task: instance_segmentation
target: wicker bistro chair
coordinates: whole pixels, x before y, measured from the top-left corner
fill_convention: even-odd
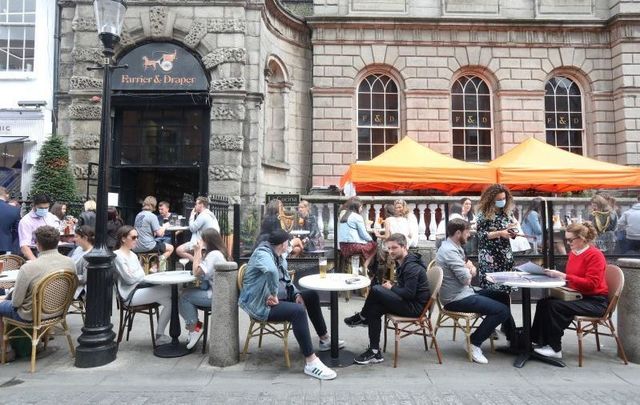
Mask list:
[[[616,331],[612,320],[612,316],[617,306],[619,298],[624,286],[624,274],[618,266],[610,264],[606,266],[605,275],[609,291],[609,303],[605,312],[601,317],[575,316],[573,320],[571,329],[575,329],[577,334],[578,342],[578,351],[579,367],[582,367],[583,361],[583,337],[589,334],[595,334],[597,351],[600,351],[600,336],[606,336],[613,337],[616,342],[619,356],[627,366],[628,361],[621,341]],[[599,326],[605,327],[609,329],[610,333],[603,333],[598,330]]]
[[[242,358],[246,360],[247,353],[250,340],[254,337],[258,337],[258,348],[261,348],[262,342],[263,335],[273,335],[283,340],[284,346],[284,352],[285,362],[288,368],[291,367],[288,349],[288,337],[291,326],[290,322],[286,321],[279,322],[261,321],[250,317],[250,325],[247,334],[242,354]],[[238,271],[237,285],[239,290],[242,291],[244,274],[248,264],[243,264]]]
[[[473,362],[470,347],[470,336],[472,332],[472,329],[477,328],[477,323],[483,318],[483,314],[475,313],[460,312],[445,310],[440,300],[439,293],[436,302],[438,309],[438,316],[434,331],[434,338],[440,328],[453,328],[453,333],[452,340],[456,341],[456,333],[458,328],[464,332],[466,340],[468,356],[469,361]],[[495,351],[494,343],[494,339],[490,338],[491,351]],[[432,260],[429,264],[428,269],[432,268],[435,264],[435,260]],[[448,320],[452,321],[451,325],[446,324]]]
[[[396,369],[399,349],[399,342],[402,338],[413,335],[423,336],[425,351],[428,351],[427,337],[431,337],[432,343],[435,348],[439,364],[443,364],[440,350],[438,346],[435,333],[430,317],[430,312],[437,298],[442,282],[443,276],[442,269],[437,266],[431,266],[427,271],[428,284],[431,290],[431,296],[418,317],[406,317],[390,314],[386,314],[384,320],[384,344],[383,349],[386,353],[387,339],[387,332],[389,329],[394,330],[395,338],[394,367]]]
[[[0,261],[4,261],[4,270],[18,270],[25,263],[25,259],[21,256],[10,254],[4,254],[0,256]]]
[[[31,373],[35,372],[37,343],[56,326],[60,325],[66,335],[71,355],[75,357],[75,351],[66,320],[66,315],[76,289],[78,281],[75,272],[69,268],[49,273],[37,282],[33,290],[33,322],[23,322],[3,317],[4,326],[1,359],[3,364],[5,360],[6,346],[10,340],[23,336],[29,337],[32,343],[31,360]],[[44,339],[45,349],[48,339]]]
[[[114,284],[117,300],[117,304],[119,311],[119,325],[117,343],[119,345],[123,337],[125,326],[126,328],[126,341],[128,341],[134,318],[137,313],[147,315],[149,316],[152,345],[155,350],[156,346],[153,317],[155,313],[157,322],[159,318],[159,303],[152,303],[134,306],[129,305],[126,301],[120,294],[116,282]]]

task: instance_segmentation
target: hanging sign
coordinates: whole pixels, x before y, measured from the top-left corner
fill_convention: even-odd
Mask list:
[[[178,90],[185,91],[208,91],[208,82],[201,64],[195,56],[176,44],[168,43],[148,43],[132,50],[118,61],[119,65],[128,64],[128,69],[115,69],[112,75],[112,90],[139,90],[174,91]]]

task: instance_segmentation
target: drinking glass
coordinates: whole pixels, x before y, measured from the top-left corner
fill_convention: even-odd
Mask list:
[[[327,274],[327,259],[325,258],[320,258],[319,261],[319,272],[320,278],[326,278]]]
[[[188,264],[190,260],[187,258],[180,258],[179,261],[180,264],[182,264],[183,270],[187,271],[186,270],[186,264]]]

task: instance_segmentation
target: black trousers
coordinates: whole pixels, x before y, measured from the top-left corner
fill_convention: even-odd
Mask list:
[[[566,328],[571,324],[573,317],[577,315],[586,316],[601,316],[605,311],[608,305],[608,298],[604,296],[587,296],[580,300],[574,301],[562,301],[551,297],[543,299],[537,302],[535,315],[531,331],[531,341],[543,346],[548,345],[552,347],[556,352],[561,350],[561,339]]]
[[[382,316],[387,313],[403,316],[412,317],[419,316],[426,303],[411,302],[403,299],[398,295],[390,290],[386,289],[380,285],[376,285],[371,288],[361,311],[361,315],[365,318],[368,326],[368,331],[370,344],[370,348],[375,349],[379,349],[380,343],[380,339]]]
[[[291,321],[293,332],[304,356],[307,357],[314,353],[313,346],[307,320],[307,314],[311,321],[318,335],[323,336],[327,334],[327,328],[321,310],[318,294],[314,291],[309,290],[305,290],[300,292],[305,304],[304,306],[293,302],[281,300],[279,304],[271,307],[268,318],[269,321]]]

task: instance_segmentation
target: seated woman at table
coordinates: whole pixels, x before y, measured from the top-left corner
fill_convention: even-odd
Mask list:
[[[301,237],[296,237],[291,240],[291,257],[299,257],[304,251],[311,251],[319,249],[322,237],[318,225],[316,217],[310,213],[310,209],[309,202],[305,200],[301,200],[298,206],[298,223],[293,228],[297,230],[305,230],[309,232],[309,234]]]
[[[549,297],[538,301],[531,333],[531,340],[539,346],[534,349],[537,353],[547,357],[562,358],[561,339],[565,330],[571,323],[575,315],[586,316],[602,316],[608,305],[608,288],[605,277],[606,261],[603,253],[592,244],[596,237],[597,231],[591,223],[586,222],[581,224],[575,223],[568,226],[565,232],[565,237],[571,249],[569,254],[565,273],[555,270],[545,270],[546,275],[565,280],[567,287],[577,290],[584,296],[581,300],[573,301],[563,301]]]
[[[370,263],[373,259],[377,252],[377,244],[368,233],[365,227],[364,219],[361,214],[362,208],[362,203],[357,197],[353,197],[345,202],[343,211],[341,211],[338,223],[338,239],[341,256],[346,258],[356,255],[363,255],[365,260],[363,268],[368,269]]]
[[[273,231],[269,236],[268,240],[259,244],[252,254],[244,274],[242,289],[239,299],[239,306],[253,318],[263,321],[287,321],[291,322],[294,335],[306,360],[304,370],[305,374],[319,379],[328,380],[336,377],[336,373],[325,365],[315,354],[308,325],[307,315],[311,321],[320,339],[319,345],[321,352],[330,350],[331,342],[321,310],[318,294],[312,290],[298,291],[293,284],[288,272],[286,259],[282,256],[288,248],[289,236],[287,232],[281,229]],[[338,346],[343,347],[345,342],[340,341]]]
[[[169,343],[170,338],[163,334],[170,320],[171,314],[171,291],[170,286],[152,285],[143,283],[145,275],[137,256],[132,250],[136,245],[138,234],[135,228],[126,224],[118,230],[115,254],[115,266],[118,292],[124,301],[126,305],[133,306],[154,303],[158,303],[163,307],[160,313],[155,338],[157,344]]]
[[[189,340],[186,347],[190,349],[195,346],[203,333],[202,324],[198,319],[198,311],[197,306],[212,307],[212,279],[216,264],[227,262],[229,260],[227,247],[218,231],[212,228],[202,230],[201,237],[194,248],[193,275],[200,279],[200,286],[198,287],[184,289],[181,294],[179,307],[180,313],[185,321],[185,326],[189,333]],[[207,253],[203,260],[203,248]]]
[[[399,199],[393,203],[393,215],[386,217],[384,223],[384,234],[376,230],[374,231],[377,237],[382,239],[383,243],[390,235],[397,233],[403,234],[407,240],[409,248],[417,246],[418,237],[417,232],[417,227],[413,224],[417,225],[417,220],[407,205],[406,201]]]
[[[83,257],[93,249],[95,242],[95,233],[93,228],[87,225],[83,225],[75,228],[75,242],[77,246],[71,253],[71,258],[74,260],[76,273],[79,283],[73,299],[77,299],[83,295],[85,291],[84,289],[86,282],[86,272],[88,265],[88,261]]]

